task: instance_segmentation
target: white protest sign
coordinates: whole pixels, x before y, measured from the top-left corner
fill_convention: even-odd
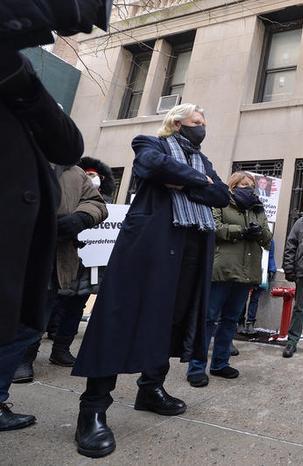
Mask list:
[[[79,255],[81,258],[85,267],[89,267],[106,266],[114,246],[116,240],[122,226],[122,223],[129,208],[129,205],[107,204],[107,207],[109,214],[108,218],[100,224],[91,229],[85,230],[78,235],[78,239],[86,243],[86,246],[78,251]]]
[[[256,186],[256,193],[262,202],[263,203],[266,215],[269,222],[276,222],[277,212],[278,206],[282,179],[278,178],[250,172],[250,174],[254,177]]]

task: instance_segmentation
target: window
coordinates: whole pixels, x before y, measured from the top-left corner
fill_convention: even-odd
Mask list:
[[[278,178],[282,178],[283,164],[283,160],[279,159],[279,160],[255,161],[249,161],[239,162],[237,161],[233,163],[232,168],[232,172],[239,171],[246,171],[254,173],[258,173],[266,176],[270,176]]]
[[[124,167],[115,167],[111,169],[115,180],[115,184],[116,186],[114,191],[111,196],[105,199],[107,203],[116,203],[120,187],[124,171]]]
[[[186,81],[186,77],[190,61],[196,34],[196,30],[189,30],[183,33],[166,36],[165,40],[170,44],[171,48],[170,57],[168,62],[164,85],[163,87],[162,96],[179,94],[178,95],[182,98],[184,88]]]
[[[184,86],[185,86],[186,76],[191,56],[192,50],[184,51],[176,52],[178,51],[173,51],[174,58],[172,59],[171,74],[169,81],[168,91],[167,95],[180,94],[178,95],[182,98]]]
[[[284,29],[279,29],[275,26],[268,29],[268,33],[266,43],[266,50],[264,63],[261,80],[260,92],[257,100],[264,102],[283,100],[288,99],[293,93],[295,85],[296,74],[298,62],[302,32],[302,28],[290,29],[285,25]]]
[[[178,94],[182,98],[184,88],[186,80],[186,76],[191,56],[192,50],[192,43],[187,47],[177,47],[173,49],[171,53],[172,57],[169,64],[164,88],[163,95],[169,95]]]
[[[133,118],[137,116],[142,96],[147,75],[151,59],[151,52],[146,53],[134,54],[125,92],[120,111],[119,118]]]

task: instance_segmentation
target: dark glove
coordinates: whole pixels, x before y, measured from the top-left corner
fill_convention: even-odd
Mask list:
[[[285,279],[290,282],[295,282],[296,280],[296,275],[293,273],[285,273]]]
[[[262,228],[260,225],[253,222],[250,222],[248,227],[244,228],[243,233],[242,231],[243,237],[244,239],[249,240],[256,240],[262,236]]]
[[[31,98],[34,91],[33,78],[35,73],[29,60],[20,53],[14,50],[9,47],[0,45],[0,97],[7,98],[13,97],[20,98]]]
[[[272,271],[268,272],[268,281],[273,281],[275,277],[276,273],[277,272],[273,272]]]
[[[78,212],[73,214],[64,216],[58,218],[57,225],[58,240],[67,240],[74,239],[82,231],[93,226],[94,221],[90,215],[83,212]]]

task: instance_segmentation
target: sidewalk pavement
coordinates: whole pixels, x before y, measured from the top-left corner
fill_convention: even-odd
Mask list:
[[[136,375],[121,375],[114,396],[115,401],[108,413],[108,422],[116,435],[117,449],[113,454],[103,459],[90,459],[77,454],[74,442],[74,434],[77,416],[79,394],[84,390],[85,380],[69,376],[70,370],[52,365],[48,362],[51,345],[50,341],[44,340],[35,366],[36,380],[33,384],[14,385],[10,393],[15,412],[35,414],[38,420],[37,425],[23,430],[0,433],[0,466],[93,466],[97,465],[120,466],[176,466],[207,465],[266,466],[303,465],[303,425],[302,410],[303,352],[299,350],[292,359],[282,359],[280,347],[237,341],[241,356],[232,358],[232,362],[241,372],[240,378],[233,380],[226,380],[210,376],[209,387],[191,388],[185,378],[185,366],[172,359],[166,386],[169,393],[185,400],[189,408],[183,416],[169,418],[146,412],[135,411],[132,406],[136,395]],[[74,354],[79,344],[86,324],[81,324],[81,331],[73,347]]]

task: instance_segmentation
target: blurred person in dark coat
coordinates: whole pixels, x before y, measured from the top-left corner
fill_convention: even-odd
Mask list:
[[[54,169],[61,191],[61,200],[57,215],[57,233],[56,254],[50,286],[51,290],[47,301],[48,315],[55,311],[58,306],[61,314],[50,357],[52,363],[62,366],[72,366],[75,360],[70,351],[70,347],[78,329],[84,305],[82,295],[78,296],[73,290],[73,285],[76,289],[85,268],[78,255],[78,248],[86,245],[77,239],[78,234],[87,229],[92,228],[107,218],[108,213],[103,199],[98,190],[80,167],[76,166],[63,166],[55,165]],[[14,375],[13,383],[25,383],[30,382],[34,379],[33,363],[36,358],[41,341],[39,340],[27,348],[22,361]],[[79,304],[75,298],[80,298]]]
[[[286,346],[283,351],[282,356],[285,358],[291,358],[296,351],[302,334],[303,324],[303,217],[300,217],[293,226],[288,236],[286,243],[283,260],[283,267],[285,275],[285,279],[290,282],[295,284],[296,289],[295,302],[291,320],[288,332],[288,337]]]
[[[132,145],[135,155],[133,168],[137,184],[137,192],[124,221],[107,267],[103,284],[97,298],[80,351],[73,370],[74,375],[88,377],[86,391],[82,394],[76,436],[79,453],[91,457],[100,457],[111,453],[115,447],[115,440],[112,432],[106,423],[106,411],[113,401],[110,392],[114,390],[118,374],[143,372],[137,383],[139,388],[134,409],[151,411],[161,415],[174,416],[182,413],[187,409],[184,402],[168,394],[163,386],[169,367],[169,356],[178,357],[184,362],[196,357],[204,357],[205,320],[212,270],[215,226],[210,206],[224,207],[229,201],[228,188],[219,178],[208,159],[199,149],[205,135],[205,118],[202,109],[192,104],[183,104],[174,108],[166,115],[159,133],[160,137],[138,136],[133,140]]]
[[[0,325],[0,431],[18,429],[33,424],[36,417],[29,415],[14,414],[6,403],[13,374],[28,346],[37,340],[46,323],[47,317],[45,313],[48,284],[52,267],[56,240],[56,212],[61,194],[48,162],[59,164],[75,164],[84,150],[81,134],[73,122],[60,108],[47,92],[35,74],[30,64],[18,50],[24,48],[53,42],[52,28],[69,35],[79,32],[90,32],[94,24],[101,26],[106,24],[111,2],[102,3],[96,0],[43,0],[39,1],[1,0],[0,7],[0,135],[2,154],[1,158],[3,173],[14,173],[14,177],[2,176],[0,203],[1,218],[0,231],[0,249],[1,263],[5,265],[5,272],[2,276],[0,287],[1,304]]]

